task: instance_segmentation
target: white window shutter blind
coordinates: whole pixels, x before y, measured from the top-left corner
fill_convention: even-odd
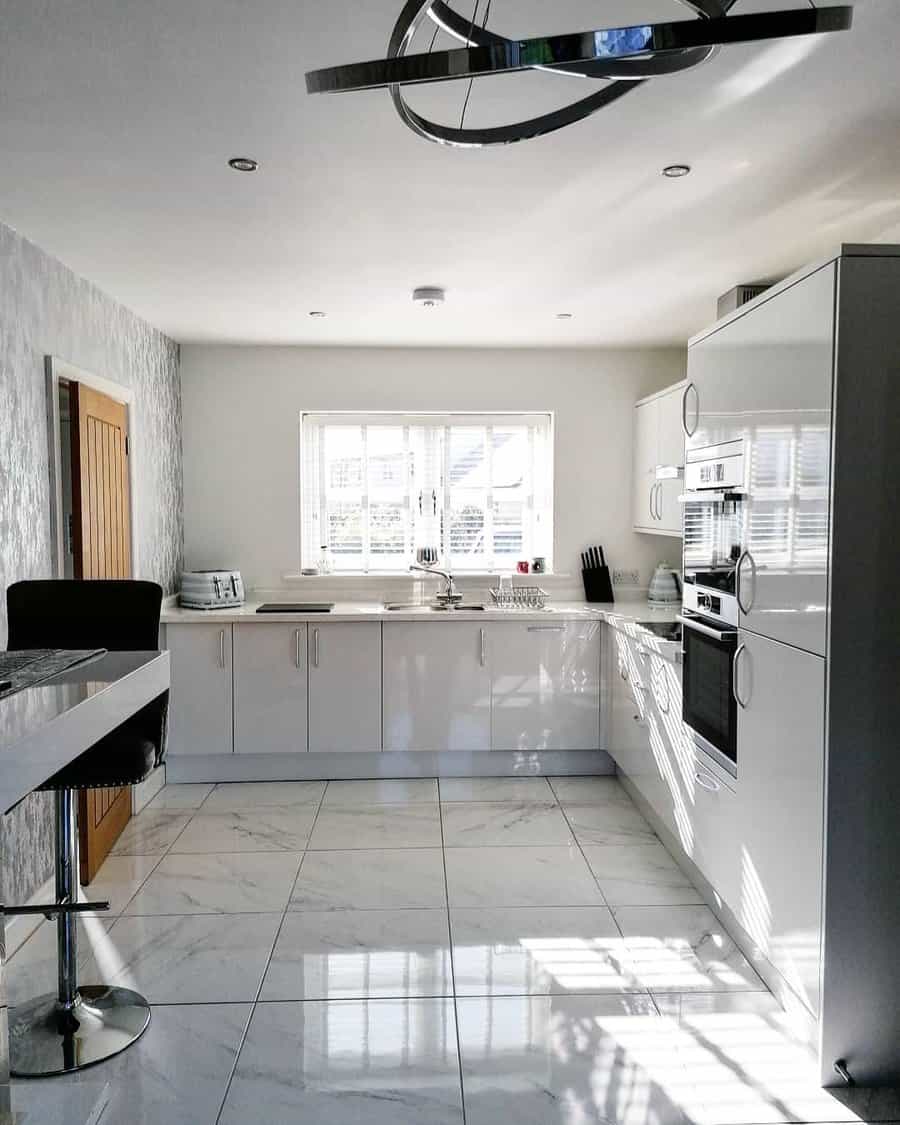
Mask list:
[[[407,569],[419,547],[433,548],[442,562],[461,573],[512,570],[519,559],[552,554],[552,417],[548,414],[516,415],[305,414],[301,420],[301,529],[303,566],[314,566],[322,543],[328,545],[336,572],[391,573]]]

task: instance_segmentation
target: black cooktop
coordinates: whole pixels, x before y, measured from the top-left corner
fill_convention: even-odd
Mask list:
[[[265,603],[257,608],[256,613],[329,613],[334,607],[334,603]]]
[[[679,642],[682,640],[682,625],[677,622],[672,622],[640,621],[635,624],[642,628],[665,640]]]

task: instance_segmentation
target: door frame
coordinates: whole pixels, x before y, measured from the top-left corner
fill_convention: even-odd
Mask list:
[[[53,577],[64,578],[64,542],[60,428],[59,423],[59,384],[61,379],[80,383],[126,406],[128,412],[130,528],[132,574],[136,577],[140,575],[137,530],[138,502],[136,488],[137,443],[134,432],[135,410],[135,394],[134,389],[84,370],[57,356],[47,355],[45,359],[50,509],[51,561]]]

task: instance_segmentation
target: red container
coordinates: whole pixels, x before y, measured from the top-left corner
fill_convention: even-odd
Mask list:
[[[520,560],[517,564],[517,572],[520,574],[529,574],[530,568],[530,563],[526,560]]]

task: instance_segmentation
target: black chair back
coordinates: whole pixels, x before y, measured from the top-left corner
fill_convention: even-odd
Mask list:
[[[138,580],[28,580],[15,583],[7,588],[8,649],[83,649],[104,648],[111,651],[156,651],[159,647],[159,628],[163,591],[157,583]],[[164,760],[166,748],[168,697],[167,692],[145,707],[119,728],[119,732],[133,732],[152,741],[157,748],[157,766]]]

